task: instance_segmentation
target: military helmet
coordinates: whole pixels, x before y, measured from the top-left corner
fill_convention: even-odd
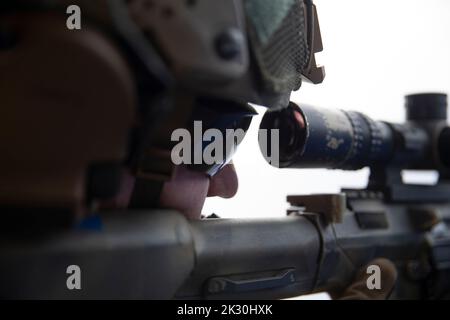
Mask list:
[[[315,7],[310,0],[97,0],[58,0],[4,1],[0,5],[0,95],[2,100],[1,135],[2,157],[0,161],[0,204],[11,212],[18,213],[62,211],[82,215],[98,200],[112,197],[119,188],[121,171],[124,166],[132,169],[137,178],[133,203],[139,207],[151,207],[155,201],[148,196],[149,189],[157,197],[161,184],[170,177],[173,166],[168,155],[171,147],[170,135],[177,127],[189,127],[193,120],[201,120],[210,127],[247,129],[254,111],[247,103],[255,103],[275,110],[288,106],[290,93],[300,87],[303,78],[315,83],[322,82],[324,75],[323,68],[316,66],[314,54],[322,49]],[[232,156],[227,154],[223,162],[212,166],[202,165],[192,167],[214,175]],[[80,18],[79,25],[70,19],[76,18]]]

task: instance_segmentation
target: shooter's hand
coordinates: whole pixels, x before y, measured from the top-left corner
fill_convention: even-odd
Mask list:
[[[384,258],[380,258],[372,261],[366,266],[362,268],[358,271],[352,284],[341,293],[337,294],[330,293],[333,299],[346,300],[384,300],[388,299],[395,285],[397,277],[397,271],[394,264],[390,261]],[[374,265],[380,267],[380,282],[379,280],[380,287],[379,289],[375,288],[370,289],[368,283],[372,274],[367,272],[369,265]]]

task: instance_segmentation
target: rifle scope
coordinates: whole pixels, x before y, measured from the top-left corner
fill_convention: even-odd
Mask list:
[[[300,107],[291,102],[287,109],[266,112],[260,125],[261,129],[279,129],[279,168],[323,168],[352,170],[367,167],[375,168],[390,167],[405,169],[450,170],[450,129],[447,124],[447,95],[434,93],[406,95],[407,122],[403,124],[396,124],[373,120],[360,112],[325,109],[308,106]]]

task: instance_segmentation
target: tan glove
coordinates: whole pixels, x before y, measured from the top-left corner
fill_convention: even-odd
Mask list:
[[[374,260],[358,271],[352,284],[341,293],[338,295],[330,294],[334,299],[345,300],[383,300],[388,299],[395,285],[397,277],[397,271],[394,264],[390,261],[383,258]],[[380,282],[379,280],[380,288],[369,289],[367,283],[372,274],[367,272],[369,266],[371,265],[378,266],[380,270]]]

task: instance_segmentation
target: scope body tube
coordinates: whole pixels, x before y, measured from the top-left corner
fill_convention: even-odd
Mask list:
[[[383,168],[388,167],[400,170],[410,169],[415,170],[437,170],[445,176],[450,176],[450,158],[449,154],[450,136],[450,130],[446,119],[442,118],[446,113],[435,119],[430,115],[422,119],[413,118],[402,124],[398,124],[373,120],[367,116],[359,112],[320,108],[304,105],[300,107],[291,102],[286,109],[266,112],[260,125],[261,129],[279,129],[279,168],[320,168],[354,170],[365,167],[374,168]],[[409,109],[411,118],[418,112],[413,113]]]

